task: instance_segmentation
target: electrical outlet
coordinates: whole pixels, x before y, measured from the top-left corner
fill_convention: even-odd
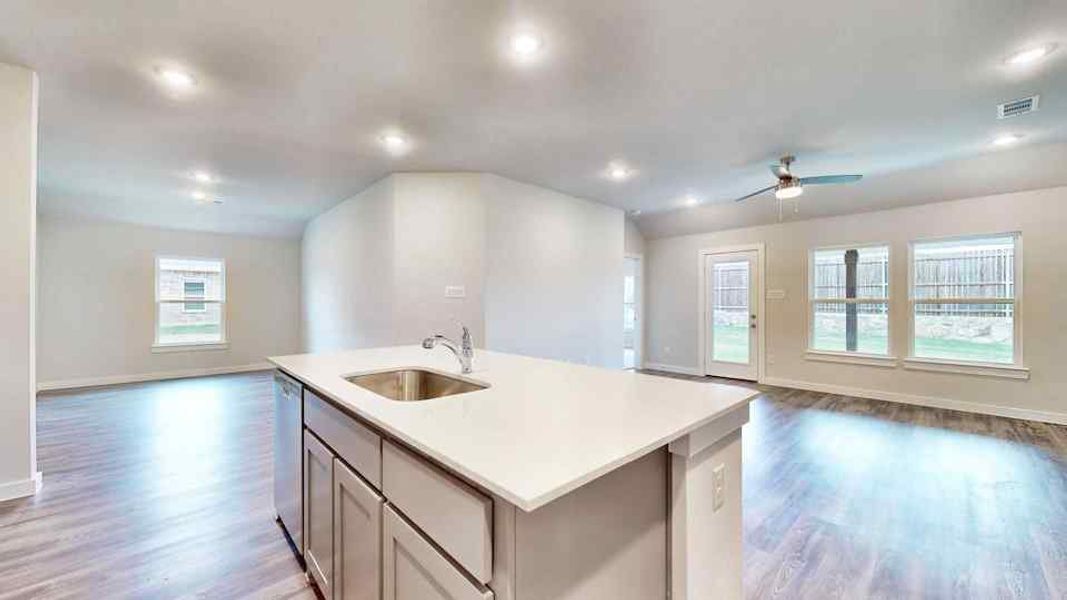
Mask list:
[[[717,511],[722,508],[725,502],[725,465],[721,464],[713,469],[713,511]]]
[[[461,285],[450,285],[445,287],[444,294],[445,298],[455,298],[457,299],[466,297],[465,290],[465,286]]]

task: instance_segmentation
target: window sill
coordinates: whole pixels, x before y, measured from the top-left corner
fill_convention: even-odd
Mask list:
[[[903,361],[904,368],[914,370],[984,376],[1023,380],[1028,380],[1030,375],[1030,368],[1014,365],[987,363],[973,363],[921,358],[908,358]]]
[[[805,354],[805,359],[815,361],[840,363],[889,368],[895,368],[898,363],[897,357],[881,355],[851,352],[836,352],[830,351],[808,350]]]
[[[200,351],[223,350],[228,349],[228,342],[217,342],[215,343],[196,343],[174,344],[154,344],[151,348],[152,353],[168,353],[181,352]]]

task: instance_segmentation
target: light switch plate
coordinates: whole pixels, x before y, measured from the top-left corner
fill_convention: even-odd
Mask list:
[[[446,298],[465,298],[465,286],[459,285],[451,285],[445,287],[445,291],[444,294]]]

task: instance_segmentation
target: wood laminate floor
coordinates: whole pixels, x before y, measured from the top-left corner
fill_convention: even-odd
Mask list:
[[[67,598],[90,599],[133,598],[314,598],[274,518],[272,503],[272,377],[268,372],[131,385],[40,396],[37,408],[39,469],[44,473],[44,487],[35,498],[0,503],[0,598]]]
[[[745,430],[745,584],[748,598],[1067,598],[1067,428],[765,386]],[[38,497],[0,503],[0,598],[314,598],[273,518],[271,503],[271,377],[262,373],[173,381],[43,395],[38,404],[39,461],[46,483]]]

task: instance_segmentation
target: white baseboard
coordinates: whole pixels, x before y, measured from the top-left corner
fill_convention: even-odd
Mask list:
[[[761,381],[762,384],[825,393],[886,401],[935,408],[1049,423],[1067,425],[1067,413],[1034,410],[971,402],[935,397],[915,395],[837,385],[768,377]]]
[[[39,382],[37,387],[38,391],[48,391],[121,384],[205,376],[269,370],[273,368],[271,364],[264,362],[247,365],[182,370],[126,375],[120,375]]]
[[[26,497],[35,495],[40,489],[43,481],[41,472],[36,472],[32,478],[8,482],[4,483],[0,483],[0,502],[13,499]]]
[[[702,374],[699,369],[659,363],[644,363],[642,369],[661,371],[672,373],[688,375],[701,376]]]

